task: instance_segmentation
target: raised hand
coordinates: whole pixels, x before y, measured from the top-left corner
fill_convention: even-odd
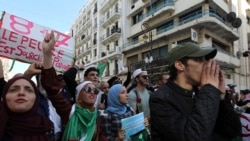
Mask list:
[[[225,80],[223,75],[220,69],[219,74],[219,84],[218,89],[222,92],[221,96],[221,100],[225,99],[226,89]]]
[[[130,61],[127,61],[126,66],[127,64],[128,71],[132,70],[131,69],[131,65]]]
[[[47,69],[53,67],[52,60],[52,51],[55,45],[57,40],[59,37],[60,36],[55,37],[54,33],[52,30],[51,34],[47,34],[44,39],[42,44],[43,52],[43,57],[44,69]]]
[[[54,47],[56,43],[56,39],[53,31],[51,31],[51,33],[46,35],[43,41],[42,45],[43,49],[43,53],[44,55],[47,54],[51,54],[51,52]]]
[[[203,70],[201,76],[201,84],[200,88],[201,87],[207,84],[210,84],[217,88],[219,88],[219,82],[220,84],[219,78],[220,76],[222,81],[223,75],[222,77],[219,75],[220,71],[219,65],[217,65],[215,60],[213,59],[211,60],[210,60],[203,65]]]
[[[43,63],[41,62],[35,62],[31,64],[30,65],[26,71],[24,72],[24,76],[31,79],[34,75],[42,73],[41,72],[42,67],[43,69]]]

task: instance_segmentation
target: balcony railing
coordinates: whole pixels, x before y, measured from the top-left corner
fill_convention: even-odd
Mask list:
[[[164,8],[164,7],[169,6],[174,6],[174,1],[172,0],[165,0],[160,3],[155,7],[148,11],[143,17],[144,18],[148,18],[146,17],[150,16]]]
[[[100,21],[100,25],[104,26],[105,27],[109,25],[110,25],[110,21],[116,21],[121,15],[121,9],[116,9],[112,11],[111,11],[110,15],[107,17],[108,16],[104,16],[104,18]]]
[[[134,70],[140,68],[144,69],[145,70],[150,70],[152,67],[152,69],[160,66],[167,66],[167,59],[165,58],[156,58],[150,63],[145,63],[145,61],[141,61],[134,63],[131,64],[132,68],[132,70]]]
[[[171,23],[167,25],[163,28],[158,28],[157,31],[156,35],[159,35],[170,30],[187,23],[204,17],[206,16],[213,17],[222,22],[221,24],[223,24],[227,26],[231,28],[229,25],[227,25],[225,19],[217,13],[216,12],[216,11],[209,9],[211,10],[203,10],[197,11],[186,16],[182,18],[178,21],[174,22],[176,23]],[[138,41],[129,42],[124,44],[123,47],[124,48],[134,45],[138,43],[139,43],[139,39]]]
[[[111,41],[115,40],[120,37],[121,29],[122,28],[113,28],[112,27],[111,32],[112,33],[106,34],[100,37],[101,42],[106,42],[106,40],[113,40]]]

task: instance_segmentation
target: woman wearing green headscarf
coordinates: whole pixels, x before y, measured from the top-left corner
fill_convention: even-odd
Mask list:
[[[85,81],[77,86],[77,93],[76,98],[77,102],[73,106],[71,111],[70,118],[68,124],[67,124],[64,132],[62,141],[75,140],[91,141],[94,136],[94,134],[96,130],[97,113],[98,113],[96,108],[94,108],[94,104],[96,99],[96,96],[98,93],[97,89],[96,89],[94,84],[90,81]]]
[[[98,136],[97,124],[98,112],[94,105],[97,95],[99,92],[95,85],[90,81],[85,81],[79,84],[76,89],[76,103],[73,105],[68,101],[64,97],[61,93],[61,90],[65,84],[61,79],[57,77],[55,69],[53,68],[52,59],[52,55],[51,53],[56,41],[53,32],[47,35],[44,39],[42,44],[43,50],[43,67],[41,75],[41,80],[43,88],[47,91],[48,97],[49,97],[61,118],[63,127],[64,129],[64,133],[62,137],[62,141],[94,141],[98,139],[97,134]]]

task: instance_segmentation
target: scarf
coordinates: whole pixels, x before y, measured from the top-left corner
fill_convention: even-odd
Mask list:
[[[53,134],[53,124],[49,119],[48,117],[42,116],[38,113],[38,103],[39,105],[38,98],[38,93],[37,88],[33,82],[29,79],[22,77],[16,77],[14,78],[9,80],[8,82],[5,86],[3,92],[3,102],[1,105],[0,115],[6,118],[3,120],[0,119],[0,126],[1,124],[0,131],[0,141],[4,135],[5,137],[6,135],[10,137],[11,138],[7,140],[30,141],[48,141],[48,138],[49,134]],[[20,79],[24,79],[31,83],[32,87],[34,88],[36,96],[36,99],[34,104],[32,108],[26,112],[22,113],[16,113],[10,110],[7,105],[5,97],[10,87],[15,81],[19,80]],[[4,133],[2,132],[3,130],[1,129],[4,129]]]
[[[121,115],[125,113],[126,113],[127,108],[126,104],[122,104],[119,100],[119,95],[121,90],[123,86],[122,84],[116,84],[112,86],[109,91],[108,96],[108,102],[107,100],[108,105],[106,111],[107,109],[107,112],[115,113]]]
[[[75,112],[74,112],[65,128],[65,130],[63,136],[62,141],[75,140],[87,141],[91,141],[94,134],[95,133],[97,116],[98,114],[97,109],[96,109],[92,112],[85,108],[80,107],[78,104],[75,104]]]

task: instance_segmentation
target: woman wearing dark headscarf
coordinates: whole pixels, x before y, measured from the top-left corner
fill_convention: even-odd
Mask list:
[[[24,77],[20,76],[21,77],[16,77],[9,80],[5,86],[2,94],[3,98],[0,104],[0,116],[1,114],[0,123],[0,140],[3,141],[47,141],[51,140],[51,134],[53,137],[53,125],[49,118],[38,114],[38,94],[36,86],[33,81]]]

